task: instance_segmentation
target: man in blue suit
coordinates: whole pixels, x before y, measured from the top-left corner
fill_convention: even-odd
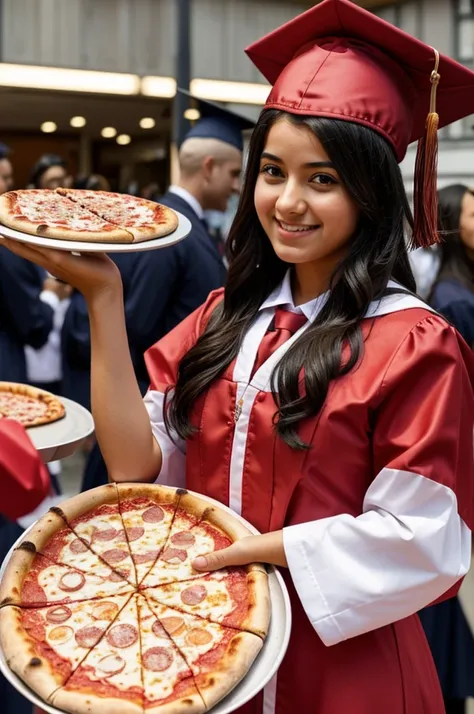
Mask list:
[[[239,191],[243,152],[243,131],[252,128],[253,122],[217,105],[191,98],[200,113],[200,118],[188,132],[179,150],[180,179],[159,201],[188,217],[192,225],[191,232],[184,241],[160,250],[113,256],[121,271],[124,289],[127,330],[132,358],[139,383],[144,394],[149,384],[143,357],[144,352],[204,302],[210,292],[225,285],[226,271],[219,244],[209,233],[203,214],[208,210],[225,211],[230,197]],[[88,406],[90,402],[90,346],[87,310],[82,296],[77,293],[73,297],[63,326],[64,382],[65,394]],[[99,450],[95,445],[90,455],[83,479],[83,490],[100,485],[107,480],[106,469]]]

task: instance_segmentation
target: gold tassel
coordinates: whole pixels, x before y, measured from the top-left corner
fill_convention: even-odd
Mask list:
[[[430,78],[431,86],[430,109],[426,124],[425,133],[418,143],[415,165],[414,182],[414,226],[411,246],[413,249],[429,246],[440,242],[438,227],[437,174],[438,152],[438,133],[439,117],[436,111],[436,95],[440,77],[438,72],[439,64],[439,53],[435,48],[435,66]]]

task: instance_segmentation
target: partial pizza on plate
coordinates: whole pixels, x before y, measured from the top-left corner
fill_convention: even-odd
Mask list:
[[[270,616],[268,577],[264,565],[256,564],[203,574],[193,570],[191,561],[199,555],[224,548],[251,533],[231,514],[187,491],[154,485],[110,484],[81,494],[55,508],[38,521],[13,552],[0,586],[0,642],[9,667],[46,702],[64,711],[79,714],[173,714],[206,712],[227,695],[249,671],[266,638]]]
[[[69,241],[78,241],[96,243],[136,243],[167,236],[178,228],[178,216],[172,209],[152,201],[129,195],[110,192],[60,188],[55,190],[43,189],[13,190],[0,196],[0,223],[8,227],[26,234]]]
[[[9,418],[19,422],[26,428],[52,423],[65,416],[65,407],[57,397],[49,392],[25,384],[8,382],[0,382],[0,418]]]

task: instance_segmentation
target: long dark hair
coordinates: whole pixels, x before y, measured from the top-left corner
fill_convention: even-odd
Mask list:
[[[467,193],[474,196],[474,191],[463,184],[452,184],[438,191],[438,224],[439,230],[443,237],[443,241],[440,246],[441,263],[435,283],[444,279],[455,279],[465,287],[474,292],[474,265],[467,253],[467,249],[460,236],[460,225],[463,199]]]
[[[394,278],[410,291],[416,290],[405,244],[405,229],[414,226],[400,171],[392,148],[382,137],[364,126],[339,120],[291,115],[275,110],[263,110],[255,129],[250,144],[246,178],[235,219],[228,238],[229,270],[224,300],[214,311],[204,332],[180,362],[174,396],[165,412],[167,424],[183,438],[189,437],[196,430],[190,418],[193,403],[224,371],[237,354],[245,333],[254,319],[262,302],[281,281],[289,267],[275,253],[258,219],[254,204],[254,192],[268,131],[275,122],[283,118],[295,124],[308,126],[319,139],[360,212],[359,222],[345,257],[333,273],[330,284],[331,297],[314,321],[281,360],[273,387],[277,409],[274,421],[277,432],[291,447],[306,448],[297,433],[297,422],[319,412],[325,400],[331,380],[348,372],[362,355],[363,341],[360,323],[370,303],[384,296],[389,278]],[[305,371],[305,394],[301,397],[298,382],[302,367]],[[343,365],[341,358],[343,345],[349,345],[349,358]]]
[[[48,169],[57,166],[64,168],[66,167],[66,163],[63,158],[55,154],[48,153],[42,155],[33,168],[30,175],[29,184],[32,188],[39,188],[41,179]]]

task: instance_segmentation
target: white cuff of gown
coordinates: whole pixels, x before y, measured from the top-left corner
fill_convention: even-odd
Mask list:
[[[143,401],[150,417],[151,426],[154,437],[160,447],[162,454],[162,467],[159,475],[156,481],[161,484],[178,488],[185,488],[186,484],[186,443],[176,435],[172,440],[166,429],[163,416],[164,394],[154,390],[149,390],[145,396]]]
[[[284,528],[284,548],[293,581],[308,618],[324,643],[330,645],[378,628],[409,616],[434,601],[465,575],[469,568],[471,547],[471,533],[458,514],[456,496],[451,489],[414,473],[384,468],[371,485],[364,500],[364,513],[356,518],[345,514]]]

